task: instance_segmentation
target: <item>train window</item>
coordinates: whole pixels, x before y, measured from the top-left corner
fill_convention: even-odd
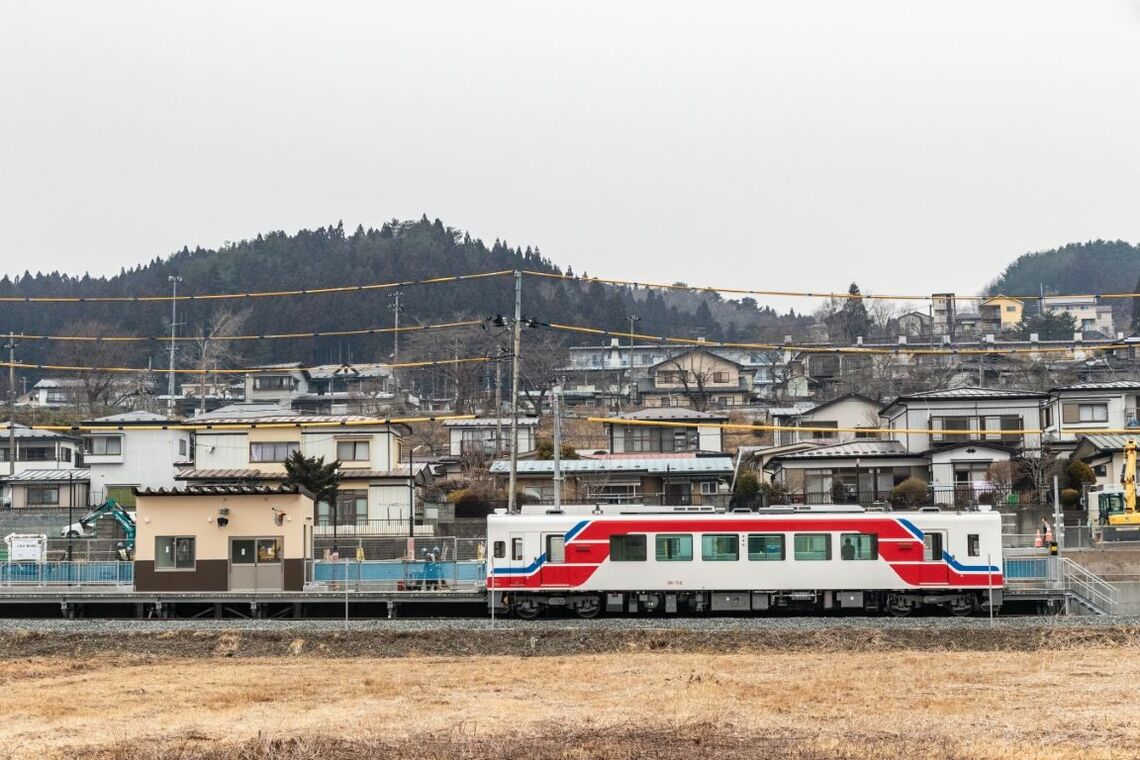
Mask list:
[[[831,543],[829,534],[795,534],[794,539],[794,559],[799,561],[831,560]]]
[[[631,534],[629,535],[615,535],[610,537],[610,560],[615,561],[647,561],[647,542],[645,534]]]
[[[853,533],[845,533],[841,535],[840,553],[843,560],[874,560],[878,559],[877,535]]]
[[[512,552],[512,560],[523,560],[523,538],[511,538]]]
[[[657,561],[691,561],[693,557],[693,540],[691,535],[685,534],[662,534],[655,537],[655,557]]]
[[[785,559],[785,538],[783,534],[749,534],[747,539],[748,543],[748,559],[756,561],[781,561]]]
[[[547,562],[554,563],[565,563],[565,539],[563,535],[548,535],[546,538],[546,556]]]
[[[976,557],[980,556],[980,534],[968,534],[967,539],[967,556]]]
[[[493,545],[493,557],[497,559],[501,559],[505,558],[506,553],[504,541],[495,541]]]
[[[721,534],[717,535],[702,535],[702,560],[707,561],[735,561],[739,559],[739,536],[735,534]]]

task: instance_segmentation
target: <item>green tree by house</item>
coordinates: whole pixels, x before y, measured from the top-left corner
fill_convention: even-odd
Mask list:
[[[333,526],[333,550],[337,552],[337,500],[341,477],[339,461],[325,463],[323,457],[305,457],[298,451],[294,451],[283,463],[287,473],[286,484],[300,486],[314,495],[317,503],[323,502],[329,506],[330,519]],[[314,523],[318,522],[318,515],[314,513]],[[314,505],[315,512],[318,507]]]

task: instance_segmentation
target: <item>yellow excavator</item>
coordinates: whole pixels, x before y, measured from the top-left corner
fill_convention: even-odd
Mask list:
[[[1098,513],[1102,541],[1140,541],[1140,512],[1137,508],[1137,445],[1134,439],[1126,439],[1123,447],[1124,459],[1120,489],[1104,490],[1097,493]]]

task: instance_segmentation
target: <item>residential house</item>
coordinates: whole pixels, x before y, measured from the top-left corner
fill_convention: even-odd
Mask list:
[[[1124,443],[1130,439],[1140,444],[1140,435],[1135,436],[1116,434],[1090,434],[1081,437],[1070,455],[1070,459],[1083,461],[1091,467],[1096,478],[1096,485],[1102,487],[1116,487],[1120,486],[1124,465]]]
[[[714,452],[723,452],[723,434],[720,425],[729,421],[727,416],[680,407],[662,408],[658,407],[617,415],[618,419],[629,420],[631,424],[611,423],[604,424],[610,453],[634,453],[651,454],[655,453]],[[640,424],[636,423],[661,423],[657,424]]]
[[[192,466],[192,433],[187,429],[178,429],[180,422],[152,412],[134,411],[99,418],[84,422],[84,462],[90,473],[90,496],[93,503],[99,503],[111,497],[124,507],[134,507],[134,488],[175,488],[178,471]]]
[[[702,348],[696,348],[660,362],[650,368],[650,380],[638,393],[642,404],[647,407],[681,406],[702,410],[712,408],[717,409],[746,405],[750,399],[751,391],[748,377],[739,363],[725,358]]]
[[[45,471],[50,470],[66,470],[80,468],[82,458],[82,442],[77,436],[46,430],[32,428],[16,423],[15,428],[15,469],[28,468]],[[12,468],[8,465],[12,460],[9,447],[11,437],[9,423],[5,423],[0,426],[0,473],[6,473]]]
[[[431,482],[431,469],[425,464],[406,465],[411,450],[402,442],[409,429],[405,425],[350,415],[305,415],[270,405],[236,405],[190,419],[191,424],[208,426],[196,432],[194,442],[194,467],[177,473],[176,479],[189,484],[281,484],[287,477],[283,461],[296,451],[307,457],[322,457],[325,462],[340,461],[341,482],[335,513],[322,501],[317,508],[318,535],[322,526],[345,526],[361,532],[398,533],[406,531],[414,508],[414,487]]]
[[[1072,450],[1083,436],[1096,435],[1101,431],[1118,430],[1135,427],[1140,436],[1140,421],[1137,414],[1138,401],[1140,397],[1140,381],[1119,380],[1114,381],[1082,383],[1052,388],[1043,410],[1042,423],[1045,439],[1056,451]]]
[[[267,404],[275,404],[289,409],[294,398],[309,393],[308,375],[299,362],[259,366],[258,372],[245,375],[244,401],[248,403]]]
[[[563,500],[567,503],[637,504],[667,506],[703,506],[726,507],[730,496],[729,489],[734,470],[733,460],[728,456],[697,456],[690,454],[648,454],[644,455],[612,455],[561,461],[560,466],[563,478]],[[547,504],[553,503],[553,460],[525,460],[518,462],[517,476],[519,490],[531,498]],[[510,462],[496,461],[489,470],[501,481],[509,474]]]
[[[912,311],[898,317],[898,331],[900,335],[916,338],[922,338],[929,337],[933,331],[933,319],[930,315],[917,311]]]
[[[930,462],[920,454],[909,452],[898,440],[862,439],[788,451],[770,457],[766,469],[771,481],[787,490],[792,503],[820,504],[851,503],[868,504],[889,499],[893,488],[910,477],[925,478]]]
[[[881,410],[882,426],[892,431],[884,436],[901,441],[908,452],[921,453],[934,448],[956,443],[990,442],[1021,449],[1041,449],[1040,433],[1001,432],[1039,429],[1042,407],[1049,394],[1022,390],[994,388],[961,387],[945,390],[933,390],[900,396]]]
[[[397,396],[395,379],[390,365],[377,363],[334,364],[303,367],[297,363],[262,366],[261,371],[245,375],[244,400],[249,403],[272,403],[298,411],[320,414],[382,414],[398,403],[408,403],[410,396],[406,393]]]
[[[312,558],[312,539],[308,522],[313,512],[313,496],[297,486],[259,485],[197,485],[179,489],[136,489],[135,498],[137,511],[134,567],[135,591],[151,592],[301,591],[304,585],[306,560]]]
[[[826,428],[826,430],[779,430],[775,432],[774,438],[777,445],[785,445],[805,441],[846,441],[858,438],[872,438],[879,437],[874,432],[862,433],[851,430],[857,428],[878,428],[880,403],[858,393],[848,393],[817,405],[788,414],[774,415],[774,423],[782,427],[789,426],[816,428]]]
[[[442,425],[449,431],[449,453],[452,458],[471,455],[493,457],[509,451],[511,444],[511,417],[487,418],[445,420]],[[518,421],[519,455],[528,455],[537,449],[536,432],[539,422],[538,418],[520,417]]]
[[[31,389],[19,395],[16,401],[16,406],[56,409],[72,407],[85,407],[91,404],[88,385],[83,379],[74,377],[54,377],[39,379]],[[106,388],[101,389],[97,404],[105,404],[109,406],[131,408],[139,397],[148,396],[152,391],[149,382],[132,378],[111,378]]]
[[[1078,295],[1074,296],[1048,296],[1040,299],[1041,309],[1044,313],[1057,314],[1068,314],[1073,317],[1076,330],[1085,333],[1096,332],[1106,336],[1112,336],[1114,332],[1113,310],[1111,305],[1102,303],[1096,295]]]
[[[1024,303],[1019,299],[1001,295],[996,295],[980,302],[978,310],[981,321],[981,328],[983,332],[998,333],[1013,330],[1022,320],[1024,307]]]

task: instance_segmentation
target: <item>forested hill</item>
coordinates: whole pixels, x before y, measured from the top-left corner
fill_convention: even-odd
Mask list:
[[[169,294],[168,275],[180,275],[179,294],[275,291],[410,280],[499,270],[526,269],[553,273],[562,271],[535,248],[518,248],[497,240],[492,246],[425,217],[417,221],[384,223],[380,228],[345,232],[341,224],[297,233],[272,232],[216,250],[186,249],[107,278],[78,277],[55,272],[0,279],[0,296],[91,296]],[[779,339],[787,333],[802,337],[812,319],[779,314],[748,299],[738,302],[684,292],[661,294],[654,291],[528,278],[523,285],[523,315],[541,320],[628,330],[627,315],[640,315],[639,332],[733,340]],[[180,302],[178,316],[181,335],[196,336],[217,328],[224,317],[236,315],[240,334],[347,330],[391,325],[393,317],[388,289],[362,292],[278,298]],[[72,304],[0,303],[0,331],[35,335],[168,335],[171,304],[155,303]],[[480,318],[513,312],[513,282],[509,276],[426,286],[403,287],[401,324],[429,324],[463,318]],[[241,343],[241,359],[248,361],[378,361],[391,351],[390,335]],[[85,353],[77,345],[30,340],[21,341],[21,360],[81,362]],[[155,343],[130,352],[131,365],[152,360],[161,367],[163,344]]]
[[[1014,295],[1036,295],[1043,290],[1045,295],[1052,293],[1071,294],[1114,292],[1129,292],[1140,275],[1140,247],[1121,241],[1108,241],[1098,240],[1085,243],[1070,244],[1057,249],[1024,254],[1008,265],[997,279],[986,288],[988,293],[1002,293]]]

